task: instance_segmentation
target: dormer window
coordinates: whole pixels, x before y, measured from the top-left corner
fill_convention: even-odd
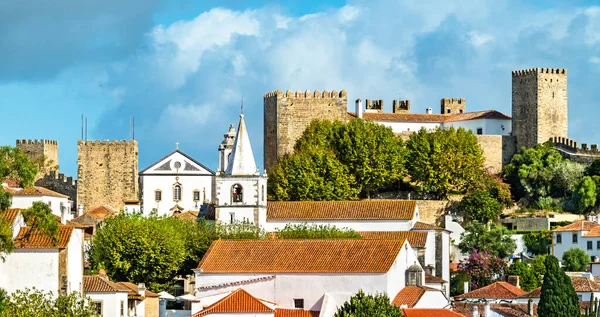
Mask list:
[[[175,201],[180,201],[181,199],[181,185],[175,185],[173,191],[173,196]]]
[[[415,263],[407,269],[406,274],[406,286],[421,286],[422,284],[422,275],[423,271],[421,267]]]
[[[243,189],[241,185],[240,184],[236,184],[232,186],[232,202],[237,203],[239,203],[243,201]]]

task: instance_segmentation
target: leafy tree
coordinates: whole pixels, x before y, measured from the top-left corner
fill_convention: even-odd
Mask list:
[[[254,224],[250,222],[246,221],[238,222],[240,221],[229,224],[217,224],[215,227],[216,236],[221,239],[232,240],[262,239],[265,238],[266,234],[264,230],[258,227]]]
[[[503,278],[506,270],[506,263],[500,258],[487,251],[480,252],[475,249],[471,249],[470,256],[459,263],[459,268],[469,275],[471,281],[471,285],[473,289],[479,288],[490,284],[498,280]]]
[[[360,234],[353,230],[346,228],[339,229],[335,226],[321,225],[315,225],[301,224],[295,225],[287,224],[284,228],[275,233],[278,239],[344,239],[361,238]]]
[[[5,289],[0,288],[0,316],[3,316],[3,312],[6,310],[10,300],[10,298],[8,294]]]
[[[168,217],[163,220],[185,236],[184,242],[185,252],[185,258],[175,275],[185,276],[193,273],[192,270],[196,268],[213,241],[217,239],[217,234],[213,226],[209,226],[205,221],[184,221],[175,217]]]
[[[450,281],[450,295],[453,296],[457,296],[464,293],[464,282],[468,282],[471,283],[471,279],[469,275],[464,271],[460,270],[456,272],[451,274]]]
[[[597,190],[596,183],[592,177],[588,176],[584,176],[580,181],[573,193],[573,197],[574,203],[577,208],[577,211],[584,212],[595,206],[596,202],[597,194]]]
[[[9,301],[5,302],[6,305],[0,316],[36,317],[40,316],[51,317],[64,317],[68,316],[77,317],[99,317],[94,308],[90,299],[82,296],[78,293],[74,292],[67,296],[60,296],[56,297],[50,292],[46,293],[36,289],[36,287],[31,289],[19,290],[12,294]]]
[[[580,317],[580,308],[577,295],[573,287],[570,279],[560,267],[556,257],[549,255],[545,260],[546,274],[544,275],[540,299],[537,312],[540,317]]]
[[[334,317],[401,317],[402,315],[399,308],[391,305],[388,296],[384,294],[367,295],[361,290],[355,295],[354,295],[340,307],[334,315]]]
[[[514,204],[511,197],[510,186],[501,179],[500,177],[490,173],[491,172],[487,171],[482,174],[480,180],[473,184],[473,189],[481,189],[488,192],[494,198],[499,202],[505,207],[510,207]]]
[[[585,169],[585,165],[567,160],[563,160],[552,167],[552,197],[566,197],[571,194],[584,175]]]
[[[461,211],[465,212],[467,219],[472,220],[477,220],[486,223],[492,220],[497,220],[503,209],[503,205],[497,200],[491,196],[489,192],[482,189],[476,189],[463,197],[458,207]]]
[[[32,186],[38,171],[35,165],[21,149],[15,147],[5,146],[0,146],[0,180],[3,180],[7,178],[18,180],[21,187],[27,187]],[[10,200],[11,196],[3,190],[3,189],[0,185],[0,210],[4,210],[10,207]]]
[[[528,251],[535,255],[542,254],[548,254],[549,247],[552,245],[552,232],[548,230],[543,230],[541,231],[536,231],[528,233],[523,236],[524,243]]]
[[[547,256],[548,255],[537,255],[532,261],[530,265],[532,270],[537,277],[540,278],[546,273],[545,260]]]
[[[530,291],[536,288],[540,285],[540,279],[538,275],[533,271],[531,267],[526,264],[522,262],[516,262],[508,267],[508,275],[514,275],[519,276],[520,280],[519,283],[521,288],[526,291]]]
[[[426,190],[436,193],[441,196],[445,196],[450,191],[463,191],[480,178],[483,173],[483,153],[474,134],[462,128],[457,129],[451,128],[449,129],[439,129],[433,132],[429,132],[424,129],[412,134],[407,144],[408,153],[407,162],[408,171],[412,181]]]
[[[600,158],[597,158],[586,168],[585,173],[588,176],[600,176]]]
[[[585,251],[579,248],[571,248],[564,253],[562,259],[563,268],[567,271],[585,271],[589,267],[590,257]]]
[[[459,244],[460,251],[464,253],[469,253],[475,250],[485,250],[496,256],[502,258],[506,258],[514,252],[516,248],[516,243],[511,237],[509,232],[504,226],[497,226],[493,224],[487,225],[474,220],[465,227],[465,232],[461,234],[462,241]]]
[[[13,234],[11,226],[0,214],[0,260],[5,261],[6,255],[14,250]]]
[[[23,212],[23,216],[30,229],[23,238],[24,240],[28,239],[28,236],[33,233],[40,233],[47,236],[52,237],[55,243],[58,237],[59,223],[56,218],[52,213],[50,206],[43,202],[39,201],[33,202],[32,206]]]

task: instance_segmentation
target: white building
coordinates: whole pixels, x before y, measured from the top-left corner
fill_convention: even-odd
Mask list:
[[[34,202],[40,201],[47,204],[51,209],[53,214],[58,217],[65,218],[66,220],[70,220],[74,217],[71,212],[71,202],[68,196],[64,195],[42,187],[36,186],[25,188],[10,186],[5,182],[2,184],[4,190],[12,195],[11,204],[11,208],[15,208],[26,209],[31,207]]]
[[[591,257],[600,256],[600,226],[596,221],[582,220],[553,230],[552,254],[560,260],[565,252],[572,248],[580,248],[587,252]]]
[[[166,156],[148,167],[139,173],[140,177],[140,187],[142,190],[142,197],[141,210],[143,214],[147,215],[154,213],[160,216],[168,216],[189,210],[199,210],[200,206],[205,202],[210,202],[214,200],[214,172],[202,164],[187,155],[177,148],[176,150]]]
[[[128,295],[130,290],[123,286],[109,280],[104,273],[100,275],[88,276],[84,277],[84,288],[85,295],[91,299],[97,313],[103,317],[127,316]]]

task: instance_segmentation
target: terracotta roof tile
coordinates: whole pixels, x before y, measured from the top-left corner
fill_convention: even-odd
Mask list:
[[[97,275],[84,275],[83,282],[83,291],[87,293],[89,292],[94,293],[104,293],[109,292],[107,293],[118,292],[128,292],[132,291],[128,288],[104,278]]]
[[[298,309],[286,309],[276,308],[275,311],[274,317],[319,317],[321,312],[317,311],[313,311]]]
[[[438,317],[464,317],[464,315],[458,313],[447,309],[423,308],[403,308],[402,311],[404,317],[429,317],[433,316]]]
[[[43,187],[35,186],[31,186],[33,187],[28,187],[23,189],[17,188],[4,187],[4,190],[9,193],[13,196],[45,196],[63,198],[69,198],[69,196],[64,195],[54,191],[47,189]]]
[[[225,313],[271,313],[275,310],[265,305],[265,304],[242,289],[238,289],[220,300],[189,317],[199,317],[214,313],[218,314]]]
[[[30,233],[31,227],[21,227],[19,232],[15,240],[15,246],[18,248],[51,249],[58,248],[66,248],[69,242],[74,227],[60,225],[58,230],[56,243],[52,238],[44,234],[37,229],[34,232]]]
[[[600,287],[596,282],[589,279],[589,278],[577,276],[570,276],[571,281],[574,288],[576,292],[600,292]]]
[[[534,289],[531,291],[527,293],[517,297],[520,298],[540,298],[541,294],[541,287],[537,287],[539,288]]]
[[[5,178],[2,183],[2,185],[6,184],[6,186],[11,187],[20,187],[20,181],[19,181],[15,179]]]
[[[198,211],[189,210],[182,213],[177,214],[174,216],[182,220],[191,221],[196,221],[199,213]]]
[[[418,221],[420,222],[416,222],[411,230],[431,230],[442,231],[446,229],[439,227],[435,225],[422,222]]]
[[[416,201],[408,200],[362,200],[358,201],[300,201],[270,202],[267,206],[267,220],[279,219],[284,220],[305,220],[358,219],[362,220],[369,219],[381,219],[408,220],[412,219],[416,206]]]
[[[363,239],[399,239],[401,240],[406,239],[412,247],[417,248],[425,248],[428,232],[397,231],[363,231],[359,233]]]
[[[400,290],[392,301],[392,305],[397,306],[401,306],[405,305],[410,308],[416,305],[422,296],[428,291],[439,291],[439,290],[424,286],[406,286]]]
[[[599,224],[593,221],[580,220],[569,225],[558,228],[553,230],[554,232],[565,231],[589,231],[596,227],[600,226]]]
[[[88,211],[76,218],[72,220],[75,223],[86,225],[94,225],[102,221],[107,217],[114,214],[118,213],[118,211],[108,205],[103,205],[94,208]]]
[[[500,304],[494,304],[490,305],[490,310],[499,314],[505,317],[517,317],[530,316],[528,309],[528,304],[519,304],[513,303],[509,304],[505,303]],[[534,314],[535,317],[537,313],[537,304],[533,304]]]
[[[145,290],[145,292],[143,296],[139,296],[139,290],[138,285],[135,284],[130,282],[118,282],[119,285],[129,290],[128,298],[133,299],[143,300],[146,297],[157,297],[161,296],[148,290]]]
[[[307,272],[316,273],[383,273],[388,271],[404,245],[404,240],[334,239],[336,240],[246,240],[236,241],[216,240],[210,247],[199,264],[197,269],[202,272],[219,273],[270,273],[285,272],[303,273]]]
[[[428,283],[448,283],[443,278],[437,277],[427,273],[425,273],[425,282]]]
[[[0,218],[4,220],[8,224],[12,226],[12,225],[15,221],[19,213],[23,211],[25,209],[10,208],[2,212],[0,212]]]
[[[583,235],[583,236],[588,237],[600,237],[600,226],[599,226],[592,228],[590,231]]]
[[[504,299],[512,299],[522,295],[526,294],[526,292],[519,288],[513,285],[506,282],[496,282],[489,285],[455,297],[459,299],[468,298],[478,298],[489,299],[493,298]]]
[[[412,113],[397,113],[375,112],[367,112],[363,113],[363,118],[369,120],[380,122],[378,121],[393,122],[406,122],[429,123],[457,122],[478,119],[501,119],[510,120],[511,117],[495,110],[487,110],[483,111],[480,111],[455,114],[434,114]]]

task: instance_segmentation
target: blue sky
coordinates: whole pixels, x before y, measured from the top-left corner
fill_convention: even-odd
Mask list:
[[[511,70],[539,67],[568,68],[569,136],[580,142],[600,143],[600,132],[597,128],[600,64],[600,3],[596,1],[393,1],[389,0],[323,1],[162,0],[98,1],[61,0],[59,4],[43,0],[6,1],[0,5],[0,94],[0,144],[14,145],[16,139],[42,138],[59,140],[61,171],[75,176],[77,167],[77,141],[80,137],[80,119],[82,114],[88,117],[88,139],[127,139],[129,135],[129,117],[135,116],[141,169],[173,150],[178,140],[183,151],[215,170],[217,159],[217,147],[231,122],[237,124],[241,97],[257,162],[262,162],[262,95],[271,90],[347,90],[350,105],[355,98],[385,99],[388,112],[392,99],[410,99],[413,112],[424,112],[427,107],[437,108],[442,97],[466,98],[468,111],[494,109],[511,114]]]

